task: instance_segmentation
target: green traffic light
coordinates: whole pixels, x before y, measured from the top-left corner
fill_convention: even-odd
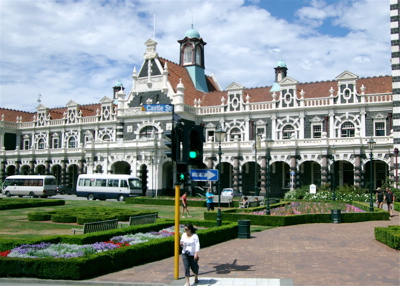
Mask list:
[[[194,159],[196,159],[198,156],[198,152],[196,151],[190,151],[189,154],[189,158]]]
[[[184,181],[185,179],[185,175],[184,174],[180,174],[180,181]]]

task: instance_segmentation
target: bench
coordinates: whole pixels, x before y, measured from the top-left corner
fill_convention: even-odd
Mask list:
[[[254,207],[261,206],[265,205],[265,197],[263,196],[245,196],[247,197],[249,202],[248,207]],[[240,201],[239,204],[240,209],[243,205],[243,201]],[[258,201],[254,200],[257,198],[258,198]],[[244,195],[242,198],[243,199]]]
[[[115,229],[119,228],[118,227],[118,221],[117,219],[113,219],[113,220],[102,221],[89,223],[84,223],[83,228],[84,229],[72,229],[75,235],[76,232],[83,232],[83,234],[95,232],[100,231],[105,231]]]
[[[220,199],[220,204],[228,204],[229,208],[233,200],[233,197],[231,196],[222,196],[221,194]],[[217,202],[218,204],[218,199]]]
[[[129,217],[129,222],[127,223],[120,223],[121,227],[126,224],[130,226],[139,225],[145,224],[156,223],[157,217],[157,213],[152,214],[137,216],[133,216]]]

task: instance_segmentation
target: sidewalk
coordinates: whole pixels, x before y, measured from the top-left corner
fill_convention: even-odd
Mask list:
[[[378,221],[343,224],[308,224],[276,228],[252,234],[250,239],[236,239],[202,249],[200,253],[200,272],[198,285],[226,286],[230,285],[241,286],[300,286],[361,285],[365,286],[386,285],[400,285],[400,252],[390,248],[376,241],[374,237],[374,226],[400,225],[400,212],[394,212],[395,216],[389,221]],[[105,286],[128,285],[177,285],[181,286],[185,285],[183,265],[180,258],[179,280],[174,280],[174,257],[82,281],[53,281],[34,279],[27,280],[15,279],[0,279],[0,285],[56,285],[60,286],[69,285],[101,285]],[[195,280],[191,276],[191,283]]]
[[[216,285],[217,282],[207,284],[204,277],[216,280],[220,279],[235,278],[237,283],[228,285],[249,285],[241,284],[238,280],[251,278],[268,280],[268,284],[256,284],[260,285],[280,285],[270,279],[292,279],[295,286],[308,285],[400,285],[400,252],[390,248],[376,241],[374,237],[374,226],[400,225],[400,212],[394,212],[395,216],[389,221],[378,221],[343,224],[312,224],[283,227],[276,228],[252,234],[251,239],[237,239],[202,249],[200,255],[200,266],[199,285]],[[184,285],[183,276],[184,272],[181,260],[179,272],[180,280],[174,281],[173,269],[174,265],[174,257],[95,278],[90,281],[115,282],[157,283],[162,284]],[[191,277],[192,284],[195,278]],[[290,282],[283,280],[284,284]]]

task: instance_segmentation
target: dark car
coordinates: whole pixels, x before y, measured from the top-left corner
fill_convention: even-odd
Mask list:
[[[72,194],[76,194],[76,190],[73,188],[67,185],[61,185],[57,187],[57,193],[62,195],[66,194],[70,195]]]

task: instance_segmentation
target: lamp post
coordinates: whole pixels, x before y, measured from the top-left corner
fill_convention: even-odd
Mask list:
[[[394,149],[395,163],[395,180],[396,188],[399,188],[398,181],[398,168],[399,170],[398,159],[399,149],[397,148]]]
[[[368,143],[368,147],[370,151],[370,207],[369,211],[372,212],[374,211],[373,202],[373,194],[372,196],[373,190],[373,152],[376,142],[373,140],[372,136],[367,143]]]
[[[219,177],[217,186],[218,196],[218,202],[217,221],[217,226],[221,226],[222,222],[221,213],[220,203],[221,191],[221,157],[222,155],[221,144],[225,137],[226,133],[227,132],[223,130],[221,126],[219,126],[219,127],[214,133],[216,142],[218,142],[219,146],[219,152],[218,150],[219,159],[219,163],[218,167]]]
[[[270,181],[271,175],[270,164],[271,156],[270,152],[273,142],[274,141],[270,138],[266,139],[266,152],[267,150],[266,159],[267,177],[266,199],[266,215],[270,215],[270,196],[269,198],[270,192],[270,188],[271,186]]]
[[[254,174],[255,172],[254,181],[254,190],[255,196],[257,196],[259,195],[258,180],[257,163],[257,151],[260,147],[260,139],[258,135],[256,133],[254,140],[255,159],[255,167]]]
[[[332,185],[331,183],[332,189],[332,200],[334,201],[336,200],[335,183],[335,161],[336,147],[337,146],[333,145],[331,147],[331,157],[333,162],[332,165]]]

